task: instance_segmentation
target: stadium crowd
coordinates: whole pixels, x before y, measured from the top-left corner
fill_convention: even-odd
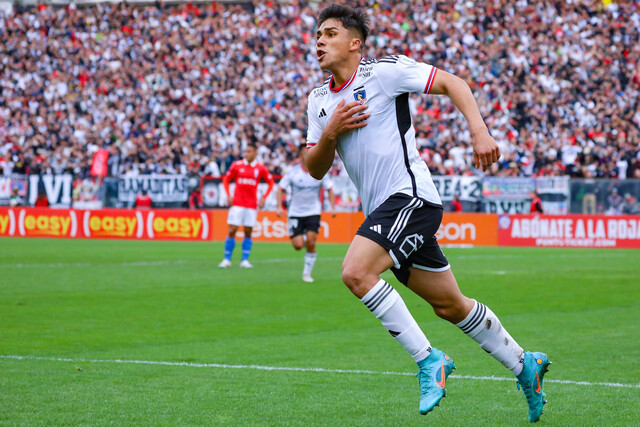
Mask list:
[[[100,147],[109,150],[109,175],[156,173],[224,173],[249,141],[260,145],[259,156],[275,175],[284,172],[295,158],[296,146],[305,140],[307,96],[311,89],[325,80],[315,58],[315,9],[305,2],[257,2],[231,5],[219,3],[167,5],[98,4],[86,7],[18,6],[10,13],[0,11],[0,167],[3,173],[71,173],[88,176],[94,154]],[[359,1],[369,12],[374,27],[364,55],[369,58],[401,53],[459,75],[471,85],[491,132],[500,145],[504,159],[487,173],[500,176],[570,175],[575,177],[640,178],[640,3],[632,1],[553,1],[549,0],[421,1]],[[446,97],[415,95],[411,104],[420,149],[433,174],[482,174],[470,168],[471,139],[463,119]],[[340,162],[336,162],[334,173],[340,173]]]

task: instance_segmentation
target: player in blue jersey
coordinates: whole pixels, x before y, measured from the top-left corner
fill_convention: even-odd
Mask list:
[[[354,294],[364,303],[390,333],[411,355],[417,363],[420,389],[419,413],[426,414],[445,396],[445,379],[455,367],[450,357],[432,346],[408,310],[399,293],[379,275],[390,268],[399,281],[428,302],[438,316],[453,323],[491,355],[514,373],[527,398],[530,422],[539,420],[545,402],[542,387],[543,377],[550,362],[544,353],[525,352],[504,328],[496,315],[485,305],[463,295],[435,237],[443,215],[443,206],[428,169],[418,153],[408,103],[409,93],[447,95],[467,120],[473,140],[474,165],[485,170],[500,157],[498,145],[490,135],[469,86],[460,78],[428,64],[417,62],[403,55],[393,55],[378,59],[364,59],[361,54],[370,28],[365,11],[335,4],[322,9],[318,19],[316,50],[319,66],[332,76],[309,94],[306,165],[311,175],[320,180],[330,169],[337,151],[358,191],[366,218],[353,240],[343,262],[342,280]]]

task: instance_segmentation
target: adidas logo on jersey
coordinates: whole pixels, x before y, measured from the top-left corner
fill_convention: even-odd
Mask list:
[[[318,117],[320,118],[328,116],[327,115],[325,111],[324,108],[322,108],[320,113]]]
[[[382,234],[381,227],[381,226],[382,225],[378,224],[370,227],[370,229],[377,233]]]

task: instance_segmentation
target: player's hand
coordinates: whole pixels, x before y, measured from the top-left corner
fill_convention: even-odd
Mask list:
[[[493,163],[497,162],[501,154],[500,153],[499,147],[494,138],[490,136],[488,130],[486,130],[477,135],[474,135],[473,142],[473,159],[475,167],[478,168],[482,167],[482,171],[486,171]]]
[[[265,204],[265,200],[264,198],[260,198],[258,204],[259,208],[261,209],[263,208]]]
[[[276,215],[279,217],[282,217],[283,213],[283,210],[281,206],[278,206],[276,211]]]
[[[228,206],[230,207],[234,206],[233,205],[234,200],[232,196],[229,196],[228,199]]]
[[[332,210],[331,208],[330,213],[332,217],[336,217],[336,212],[333,208]]]
[[[365,127],[367,124],[366,120],[370,117],[370,113],[365,113],[365,110],[369,107],[366,104],[366,100],[346,103],[345,99],[342,99],[338,104],[325,128],[323,132],[331,139],[333,139],[352,130]]]

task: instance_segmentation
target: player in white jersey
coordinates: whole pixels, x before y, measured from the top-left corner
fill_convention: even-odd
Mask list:
[[[305,147],[303,144],[299,151],[300,162],[293,167],[279,182],[277,190],[277,198],[278,202],[277,215],[282,216],[284,211],[280,202],[285,192],[288,192],[287,223],[288,231],[291,242],[296,251],[306,247],[302,280],[309,283],[314,281],[311,275],[317,256],[316,243],[319,230],[322,207],[321,200],[322,189],[327,190],[331,209],[331,214],[335,217],[335,196],[333,190],[333,184],[329,178],[325,176],[322,180],[317,180],[309,175],[303,161]]]
[[[451,358],[431,345],[410,313],[398,292],[379,275],[391,267],[398,280],[428,302],[438,316],[453,323],[516,375],[527,399],[530,421],[538,421],[545,401],[542,386],[543,377],[550,363],[544,353],[525,352],[503,327],[495,314],[486,306],[462,294],[446,258],[440,249],[435,236],[443,216],[443,207],[428,170],[418,153],[408,103],[409,92],[447,95],[466,118],[473,138],[474,163],[485,170],[500,157],[498,146],[488,131],[469,86],[455,75],[400,55],[367,60],[361,54],[369,30],[367,14],[362,10],[335,4],[322,9],[318,20],[316,50],[320,67],[333,75],[309,94],[306,165],[312,176],[320,180],[330,168],[337,151],[358,190],[366,217],[351,244],[343,262],[342,280],[348,287],[370,310],[390,333],[412,356],[417,363],[420,388],[420,413],[427,414],[445,396],[445,379],[455,367]]]

